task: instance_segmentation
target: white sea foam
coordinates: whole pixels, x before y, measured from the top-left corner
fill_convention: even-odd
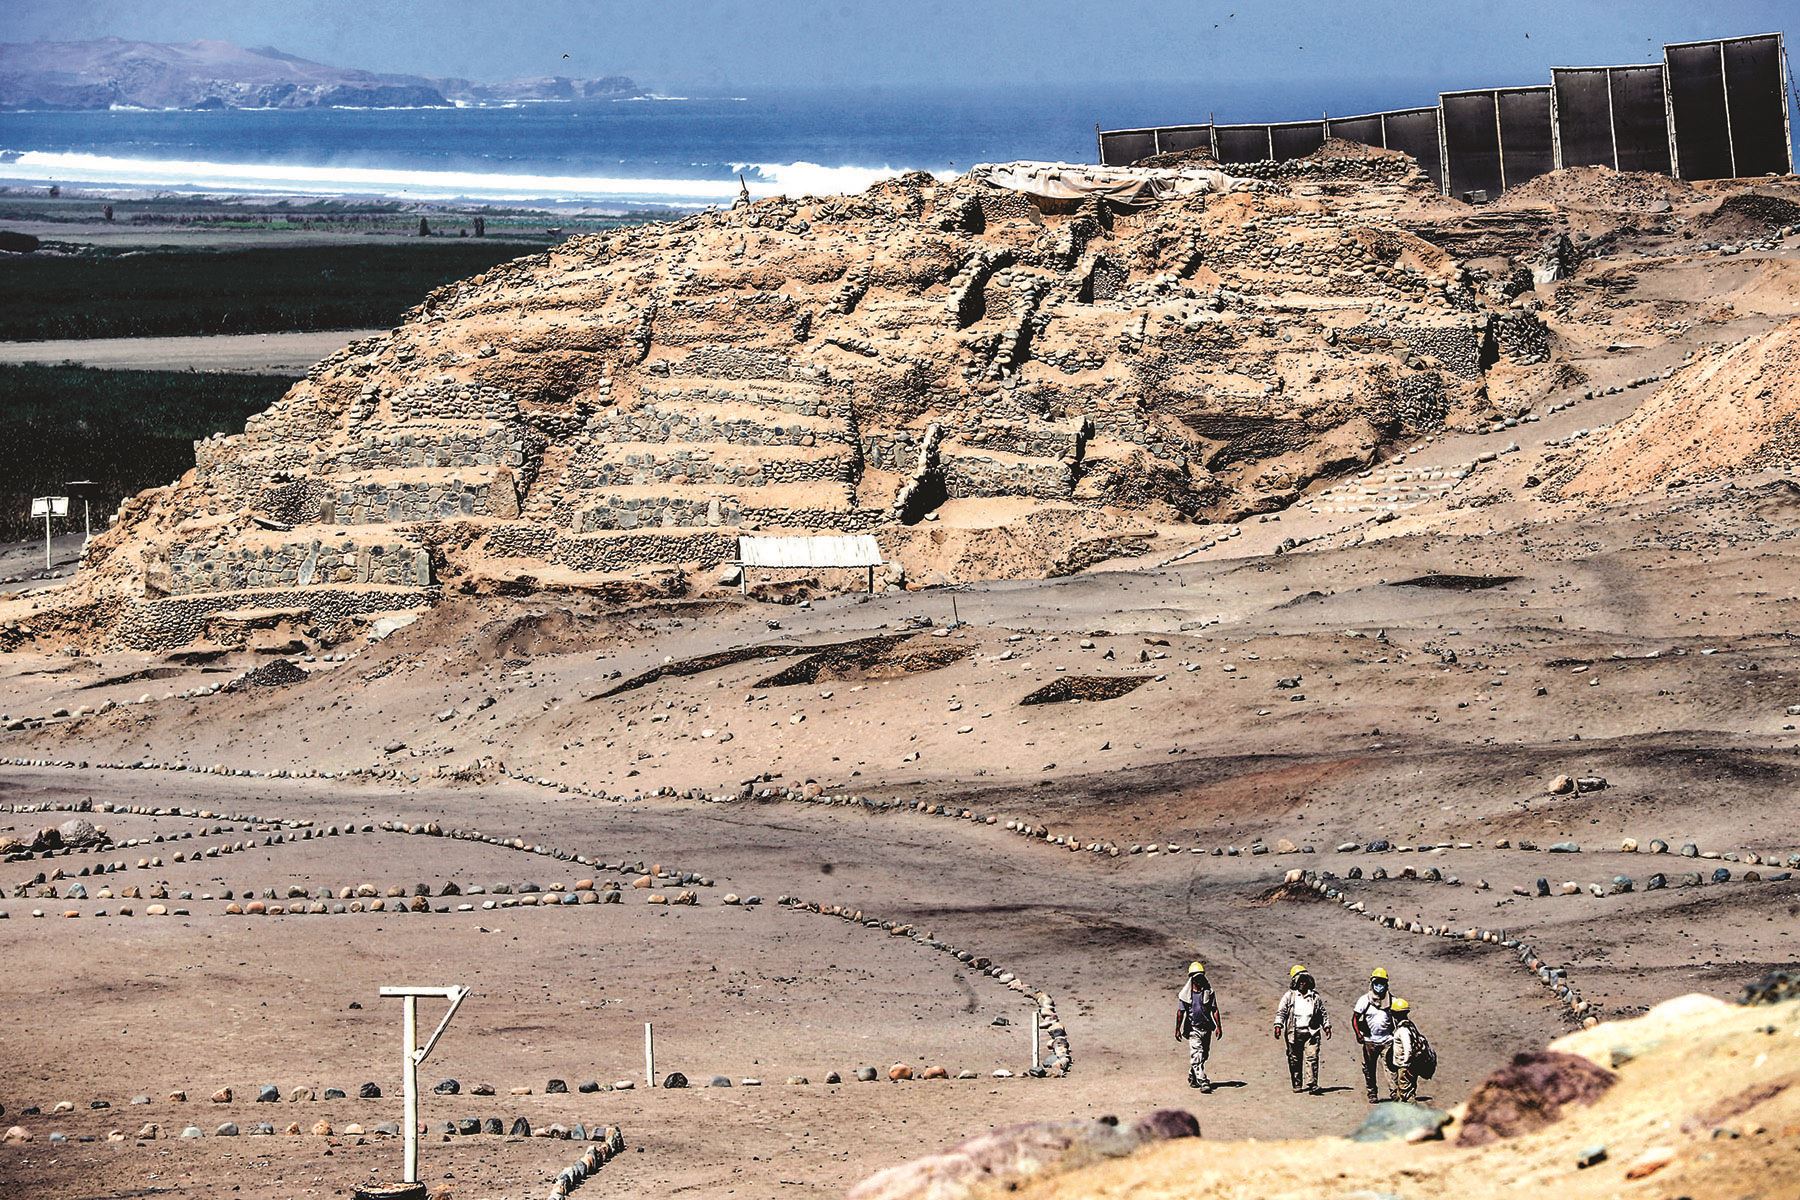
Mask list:
[[[738,195],[738,178],[694,179],[481,172],[374,167],[149,159],[77,153],[23,150],[9,161],[0,161],[0,181],[129,186],[206,193],[323,196],[375,196],[424,200],[462,199],[498,202],[554,201],[698,207],[729,203]],[[820,194],[861,191],[872,183],[899,173],[894,167],[828,166],[808,162],[732,164],[732,172],[742,171],[753,196]]]

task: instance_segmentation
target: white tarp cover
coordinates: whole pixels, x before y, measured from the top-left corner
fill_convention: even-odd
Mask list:
[[[991,186],[1056,199],[1080,199],[1093,194],[1120,205],[1138,205],[1169,198],[1258,189],[1258,181],[1234,177],[1216,169],[1193,167],[1186,168],[1116,167],[1038,162],[1016,162],[1004,164],[982,164],[972,168],[972,175]]]
[[[830,536],[743,537],[739,539],[739,559],[747,567],[779,568],[878,567],[883,561],[876,539],[869,535],[837,535]]]

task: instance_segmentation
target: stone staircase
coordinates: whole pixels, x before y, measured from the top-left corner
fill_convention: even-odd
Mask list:
[[[1365,476],[1342,482],[1320,492],[1311,500],[1310,508],[1316,513],[1380,514],[1404,511],[1443,497],[1470,473],[1467,467],[1423,467],[1377,470]]]

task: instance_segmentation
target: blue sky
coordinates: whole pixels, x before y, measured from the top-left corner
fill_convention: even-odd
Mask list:
[[[1771,31],[1800,34],[1800,4],[1793,0],[1698,4],[1685,0],[1598,3],[1591,0],[1356,0],[1278,3],[1226,0],[485,0],[8,0],[4,40],[80,39],[110,35],[163,42],[210,38],[278,48],[343,66],[489,79],[519,75],[628,73],[659,89],[816,85],[1018,86],[1035,90],[1100,83],[1134,86],[1166,84],[1225,95],[1303,80],[1309,93],[1340,79],[1370,90],[1421,91],[1426,103],[1439,88],[1540,81],[1551,65],[1654,61],[1663,42]]]

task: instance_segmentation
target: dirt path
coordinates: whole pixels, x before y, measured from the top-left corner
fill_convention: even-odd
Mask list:
[[[0,363],[75,364],[100,368],[300,375],[321,359],[350,342],[377,332],[369,330],[329,330],[280,333],[206,336],[76,339],[29,342],[0,342]]]

